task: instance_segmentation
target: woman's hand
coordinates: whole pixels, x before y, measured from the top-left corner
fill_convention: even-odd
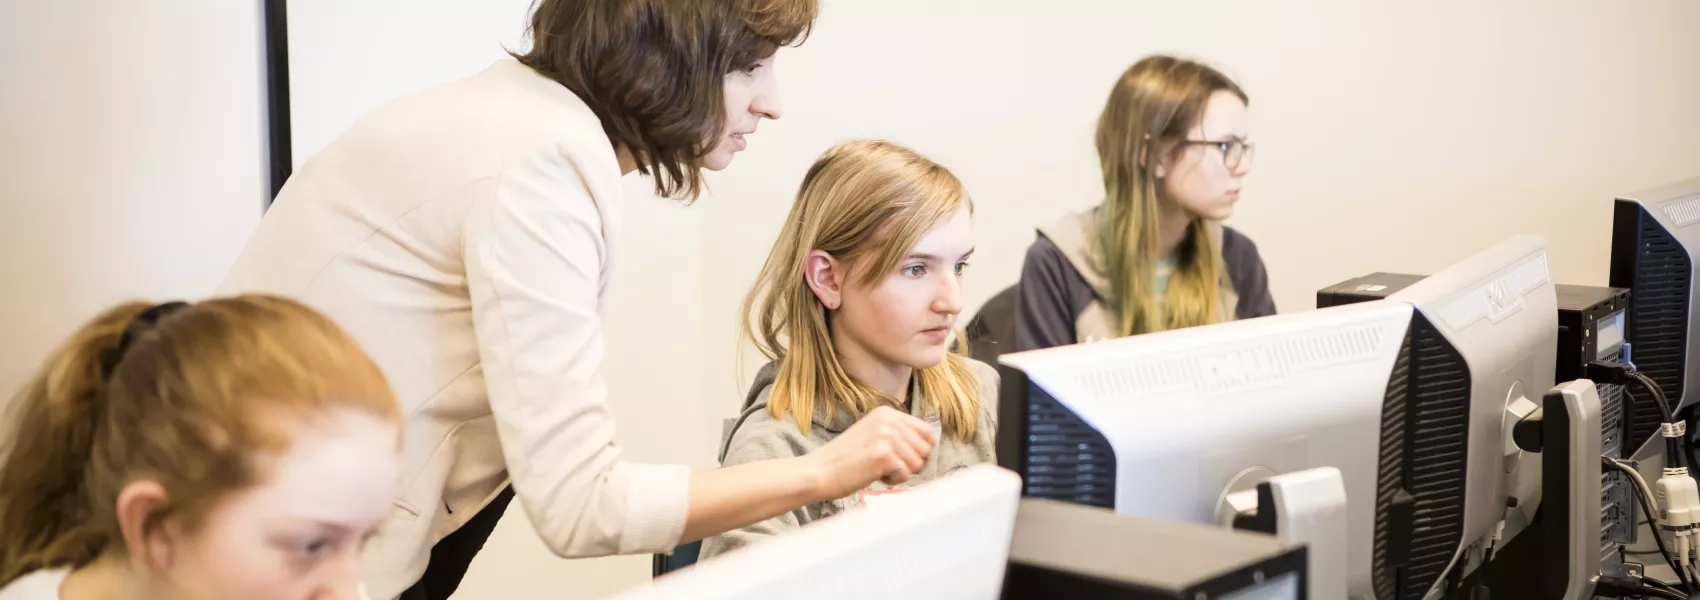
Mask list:
[[[881,406],[864,416],[842,434],[821,448],[802,457],[809,463],[821,500],[842,498],[863,489],[876,480],[892,485],[901,484],[925,467],[935,443],[932,429],[926,422],[891,407]]]

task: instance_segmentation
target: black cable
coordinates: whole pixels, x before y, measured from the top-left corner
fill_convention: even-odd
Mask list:
[[[1628,380],[1640,384],[1653,398],[1665,416],[1664,423],[1669,424],[1685,423],[1685,421],[1679,421],[1673,408],[1659,386],[1643,373],[1631,370],[1627,374]],[[1684,442],[1688,436],[1684,435],[1679,437],[1666,437],[1667,455],[1672,457],[1673,466],[1680,468],[1688,468],[1691,462],[1687,452],[1690,448]],[[1662,426],[1660,435],[1664,435]]]
[[[1643,373],[1622,366],[1620,373],[1624,383],[1633,382],[1641,386],[1645,392],[1652,396],[1662,415],[1663,424],[1687,423],[1684,421],[1679,421],[1675,412],[1660,387]],[[1692,462],[1689,454],[1692,450],[1692,442],[1684,435],[1679,437],[1665,437],[1666,454],[1670,459],[1672,467],[1688,468]],[[1659,435],[1664,436],[1664,427],[1660,427]],[[1624,392],[1629,393],[1627,387]]]
[[[1647,392],[1653,396],[1656,403],[1660,408],[1666,423],[1676,423],[1676,416],[1666,397],[1659,386],[1644,374],[1638,371],[1630,371],[1626,374],[1629,381],[1634,381],[1642,386]]]
[[[1650,530],[1662,556],[1675,573],[1683,588],[1692,592],[1696,589],[1694,583],[1689,579],[1684,569],[1680,568],[1674,557],[1665,544],[1660,531],[1655,525]],[[1655,517],[1656,513],[1651,502],[1639,485],[1634,485],[1632,481],[1634,493],[1644,513],[1648,515],[1649,519],[1656,521]],[[1602,457],[1602,461],[1606,466],[1616,469],[1624,470],[1629,468],[1628,466],[1608,457]]]
[[[1486,587],[1485,583],[1487,579],[1487,572],[1494,557],[1496,546],[1496,542],[1490,542],[1487,548],[1485,556],[1482,563],[1477,572],[1477,578],[1473,589],[1470,598],[1477,598],[1484,597],[1480,594]]]
[[[1661,589],[1680,594],[1681,591],[1668,583],[1655,578],[1642,576],[1642,583]]]
[[[1597,597],[1610,598],[1645,598],[1649,597],[1682,600],[1687,600],[1688,596],[1680,591],[1658,586],[1656,580],[1633,576],[1609,576],[1603,575],[1596,580],[1594,592]]]
[[[1663,422],[1668,423],[1674,422],[1675,414],[1663,393],[1656,383],[1639,372],[1630,364],[1602,361],[1595,361],[1586,365],[1585,372],[1586,377],[1597,384],[1626,385],[1625,392],[1628,393],[1627,383],[1633,381],[1639,384],[1653,396],[1656,404],[1660,409]]]
[[[1678,591],[1667,590],[1655,587],[1646,587],[1641,590],[1646,596],[1668,599],[1671,600],[1688,600],[1688,596]]]

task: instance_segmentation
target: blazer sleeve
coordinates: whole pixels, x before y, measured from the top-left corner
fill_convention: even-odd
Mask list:
[[[598,203],[571,155],[557,150],[515,159],[502,170],[493,195],[473,204],[463,238],[466,271],[481,362],[501,446],[515,491],[542,541],[558,556],[581,557],[663,551],[678,543],[688,514],[690,470],[684,466],[636,464],[622,460],[603,376],[604,340],[600,295],[606,249]]]

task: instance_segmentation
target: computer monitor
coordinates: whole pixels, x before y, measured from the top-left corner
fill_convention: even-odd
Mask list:
[[[1558,304],[1558,341],[1554,371],[1556,381],[1565,382],[1587,378],[1587,365],[1594,362],[1619,363],[1624,341],[1623,325],[1629,298],[1629,289],[1558,284],[1554,286]],[[1601,521],[1598,534],[1601,573],[1622,573],[1625,567],[1621,548],[1635,540],[1635,499],[1632,481],[1618,471],[1607,469],[1601,481]],[[1595,454],[1622,459],[1632,458],[1638,447],[1625,447],[1634,424],[1629,415],[1641,401],[1653,407],[1649,421],[1660,417],[1652,396],[1629,397],[1620,385],[1597,383],[1595,388],[1600,399],[1600,446]],[[1426,278],[1420,275],[1377,272],[1343,281],[1318,291],[1318,308],[1385,299]],[[1495,562],[1506,567],[1494,569],[1494,576],[1502,575],[1521,581],[1531,567],[1539,567],[1549,546],[1540,530],[1536,535],[1520,534],[1513,544],[1496,547]],[[1659,467],[1649,470],[1656,478]],[[1512,586],[1518,581],[1505,581]]]
[[[1505,522],[1504,543],[1521,531],[1534,517],[1540,498],[1539,456],[1518,450],[1510,432],[1519,419],[1535,410],[1544,395],[1555,385],[1554,350],[1557,346],[1557,295],[1550,275],[1545,242],[1537,236],[1518,236],[1455,264],[1388,297],[1389,301],[1411,303],[1433,331],[1431,342],[1464,363],[1466,370],[1448,384],[1468,389],[1469,420],[1442,431],[1467,437],[1462,542],[1469,544],[1494,531],[1497,523]]]
[[[761,600],[806,597],[818,600],[881,598],[916,598],[962,600],[996,600],[1002,588],[1020,496],[1020,477],[991,464],[967,468],[946,477],[775,538],[657,578],[651,584],[614,597],[618,600],[731,599]]]
[[[1106,507],[1123,514],[1206,523],[1222,522],[1225,497],[1275,475],[1328,465],[1341,471],[1347,494],[1348,588],[1353,597],[1418,599],[1443,584],[1467,549],[1493,532],[1483,498],[1495,497],[1502,514],[1507,497],[1496,496],[1518,480],[1504,473],[1512,422],[1504,416],[1508,402],[1519,396],[1537,400],[1552,386],[1555,302],[1541,239],[1523,236],[1439,272],[1399,301],[1388,300],[1002,356],[998,452],[1000,464],[1023,475],[1025,495]],[[1517,473],[1536,482],[1534,497],[1518,499],[1531,510],[1538,501],[1538,463],[1521,462]]]
[[[1611,286],[1630,289],[1626,337],[1632,346],[1631,361],[1661,387],[1676,411],[1700,401],[1700,394],[1687,385],[1700,368],[1700,353],[1691,350],[1691,341],[1700,335],[1700,304],[1693,302],[1697,283],[1695,267],[1700,244],[1700,177],[1617,198],[1614,207],[1609,280]],[[1652,443],[1661,419],[1657,405],[1644,396],[1631,406],[1631,439],[1624,449],[1639,457],[1649,454],[1636,451],[1647,447],[1652,455],[1662,454],[1663,446]]]

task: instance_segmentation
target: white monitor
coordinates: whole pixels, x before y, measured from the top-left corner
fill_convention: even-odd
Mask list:
[[[616,600],[685,599],[689,600],[736,599],[760,600],[805,597],[815,600],[894,598],[958,600],[996,600],[1001,592],[1020,495],[1020,477],[991,464],[964,469],[946,477],[775,538],[660,577],[650,585],[616,596]]]
[[[1221,523],[1226,516],[1225,495],[1250,488],[1274,475],[1327,466],[1339,469],[1347,495],[1347,583],[1351,597],[1417,600],[1473,567],[1458,560],[1504,516],[1508,497],[1519,496],[1521,510],[1531,514],[1538,504],[1538,463],[1513,451],[1506,409],[1520,398],[1538,400],[1552,387],[1556,302],[1541,239],[1521,236],[1467,259],[1387,300],[1002,356],[998,463],[1023,475],[1025,495],[1109,507],[1122,514],[1205,523]]]
[[[1329,465],[1341,471],[1347,498],[1347,586],[1354,597],[1368,597],[1372,588],[1371,549],[1375,547],[1382,416],[1414,313],[1409,305],[1383,301],[1001,356],[1006,394],[1000,401],[999,462],[1026,475],[1027,495],[1107,506],[1122,514],[1215,525],[1227,517],[1226,494],[1250,489],[1276,475]]]
[[[1462,378],[1434,382],[1437,395],[1446,387],[1467,386],[1470,410],[1468,422],[1442,423],[1420,435],[1465,435],[1469,441],[1463,466],[1467,475],[1458,561],[1464,565],[1463,548],[1492,534],[1500,521],[1505,521],[1504,542],[1521,532],[1533,517],[1540,500],[1539,456],[1518,451],[1510,436],[1512,425],[1535,409],[1545,394],[1554,387],[1557,340],[1557,296],[1550,275],[1545,241],[1537,235],[1517,236],[1465,259],[1388,297],[1389,301],[1410,303],[1431,326],[1438,337],[1417,341],[1418,347],[1429,346],[1454,354],[1467,366]],[[1468,558],[1475,563],[1482,559],[1479,551]],[[1457,456],[1435,458],[1457,462]]]

